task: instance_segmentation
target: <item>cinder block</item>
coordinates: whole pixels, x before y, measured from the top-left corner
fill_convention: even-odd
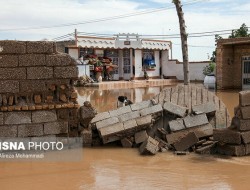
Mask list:
[[[45,123],[44,126],[44,133],[45,135],[54,134],[68,133],[68,122],[64,121],[60,121],[62,122],[57,122]]]
[[[112,117],[98,122],[96,124],[96,128],[98,129],[109,126],[110,125],[112,125],[119,122],[119,119],[116,117]]]
[[[102,120],[109,118],[110,118],[110,116],[109,112],[101,112],[103,113],[98,113],[91,121],[91,123],[95,123]]]
[[[139,111],[133,111],[135,112],[131,112],[123,114],[118,117],[119,118],[121,122],[123,122],[133,119],[141,117],[140,116],[140,115]]]
[[[220,154],[222,154],[232,156],[242,156],[246,155],[246,149],[244,145],[235,145],[223,144],[225,145],[218,144],[217,148],[217,152]]]
[[[184,136],[180,138],[176,141],[173,144],[173,145],[175,149],[175,150],[180,151],[184,151],[191,147],[195,145],[199,140],[194,132],[190,132]]]
[[[22,79],[26,79],[26,69],[24,68],[0,68],[0,80],[12,79],[17,80]]]
[[[54,77],[57,78],[76,78],[74,79],[78,78],[78,68],[75,66],[67,66],[65,67],[54,67]]]
[[[41,124],[32,124],[30,125],[19,125],[18,128],[18,137],[27,137],[42,136],[43,134],[43,125]]]
[[[45,81],[41,80],[34,80],[30,81],[21,81],[20,84],[20,92],[32,92],[36,91],[40,92],[45,91],[47,90],[45,85]]]
[[[76,65],[76,61],[69,55],[67,54],[57,53],[59,54],[48,55],[46,56],[47,66],[65,66]]]
[[[230,129],[224,128],[222,129],[214,129],[213,134],[213,138],[216,142],[217,141],[230,144],[239,144],[237,145],[241,144],[241,134],[238,132]]]
[[[1,48],[2,46],[3,50],[0,54],[22,54],[26,53],[26,42],[20,41],[4,40],[2,41],[0,41],[0,46]]]
[[[135,133],[135,137],[134,135],[135,139],[135,143],[138,144],[143,142],[148,139],[148,135],[146,131],[147,130],[145,130]]]
[[[246,91],[243,91],[239,92],[239,101],[241,106],[250,106],[250,90]]]
[[[27,79],[52,79],[53,77],[53,68],[51,67],[28,67],[27,70]]]
[[[242,132],[241,135],[243,143],[246,144],[250,143],[250,131],[245,131],[247,132]]]
[[[133,112],[134,111],[140,110],[146,108],[147,108],[153,105],[151,101],[152,100],[146,100],[148,101],[144,101],[130,105]]]
[[[140,111],[141,116],[145,116],[146,115],[158,113],[162,112],[162,107],[159,103],[158,105],[152,106],[148,108],[145,108],[141,110]]]
[[[197,113],[213,114],[215,114],[216,110],[215,104],[211,102],[208,102],[204,104],[196,105],[192,106],[192,112]]]
[[[121,107],[115,110],[109,111],[111,117],[116,117],[123,114],[131,112],[131,107],[129,106],[123,106],[125,107]]]
[[[130,139],[126,138],[122,138],[124,139],[121,139],[121,143],[124,148],[131,148],[133,144]]]
[[[123,123],[124,127],[124,132],[126,135],[127,136],[130,134],[134,134],[136,130],[137,124],[135,119],[130,119],[132,120],[128,120]]]
[[[241,109],[242,119],[250,119],[250,106],[247,106],[239,108]]]
[[[109,125],[105,127],[101,128],[98,129],[99,133],[102,138],[104,144],[115,141],[120,140],[120,138],[121,138],[124,131],[123,123],[114,123],[116,124]]]
[[[31,123],[31,112],[5,112],[4,115],[4,124],[26,124]]]
[[[17,127],[16,125],[12,126],[14,125],[9,126],[11,125],[7,126],[0,126],[0,137],[17,137]]]
[[[146,154],[155,155],[159,149],[158,146],[159,142],[151,137],[149,135],[148,139],[143,142],[139,148],[140,154]]]
[[[148,116],[139,117],[141,118],[136,118],[136,122],[138,126],[145,126],[146,124],[146,126],[151,124],[152,120],[152,116],[150,115],[146,115]]]
[[[0,93],[19,93],[19,82],[17,81],[12,81],[6,80],[8,81],[0,81]]]
[[[55,53],[57,52],[54,52],[55,42],[38,41],[27,41],[27,53],[39,53],[44,54],[42,53],[46,54]]]
[[[185,117],[187,113],[187,110],[189,110],[185,107],[180,106],[172,103],[170,102],[165,102],[163,106],[164,111],[171,114],[175,115],[179,117]]]
[[[1,55],[0,63],[0,67],[17,67],[18,65],[18,56],[16,55]]]
[[[0,112],[0,125],[3,125],[4,123],[3,114],[4,116],[3,112]]]
[[[237,118],[238,117],[234,117],[232,120],[232,125],[238,128],[237,129],[237,130],[242,131],[250,131],[250,119],[245,120]]]
[[[44,110],[42,111],[33,111],[32,114],[32,123],[39,123],[50,122],[57,121],[57,117],[56,112],[55,110],[51,111]]]
[[[45,56],[46,55],[38,54],[27,54],[23,55],[20,55],[19,58],[19,66],[25,66],[29,67],[30,66],[44,66],[46,65]]]
[[[187,128],[189,128],[199,126],[204,125],[209,123],[207,118],[206,114],[200,114],[202,115],[189,116],[188,114],[188,116],[184,118],[184,123]]]
[[[81,136],[83,141],[83,146],[91,146],[92,142],[92,131],[90,130],[85,129],[81,132]]]
[[[183,124],[183,119],[176,119],[178,120],[173,120],[169,122],[169,127],[172,132],[181,130],[185,129],[184,122]]]

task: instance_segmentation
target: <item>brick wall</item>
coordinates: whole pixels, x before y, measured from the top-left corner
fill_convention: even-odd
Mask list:
[[[0,41],[0,46],[3,50],[0,54],[0,137],[22,137],[54,135],[73,135],[77,136],[77,111],[79,106],[77,102],[77,94],[73,86],[73,80],[77,79],[78,71],[75,61],[68,55],[57,52],[55,43],[38,41],[37,42],[23,41]]]
[[[242,87],[242,56],[250,56],[250,38],[236,38],[234,39],[225,39],[219,40],[217,44],[217,48],[216,53],[217,51],[216,62],[216,73],[217,89],[229,89],[236,88],[241,89]]]

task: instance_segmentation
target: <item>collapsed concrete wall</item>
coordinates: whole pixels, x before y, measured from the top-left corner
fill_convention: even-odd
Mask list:
[[[78,78],[78,72],[75,61],[69,55],[56,52],[55,43],[39,41],[34,42],[28,41],[0,41],[0,46],[2,50],[0,54],[0,137],[29,137],[36,136],[59,135],[78,135],[78,129],[77,110],[79,106],[77,102],[77,94],[73,86],[73,80]]]

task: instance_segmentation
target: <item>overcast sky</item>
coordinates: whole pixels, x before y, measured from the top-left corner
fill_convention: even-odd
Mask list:
[[[73,33],[75,28],[80,32],[106,34],[129,33],[137,33],[143,35],[170,35],[179,33],[179,23],[175,8],[171,0],[77,0],[0,0],[0,18],[1,22],[0,29],[0,40],[33,40],[52,39],[69,33]],[[243,22],[250,27],[250,0],[182,0],[183,5],[184,15],[186,21],[187,31],[189,34],[194,33],[223,30],[228,30],[240,27]],[[189,37],[188,41],[189,45],[189,61],[206,61],[211,55],[215,45],[214,36],[202,37]],[[161,8],[162,7],[166,8],[161,11],[113,20],[108,20],[101,22],[88,23],[64,27],[51,27],[57,25],[83,22],[96,19],[100,19],[120,15],[135,13]],[[163,37],[164,40],[171,40],[173,43],[173,58],[182,61],[182,56],[180,43],[180,38]],[[52,28],[20,30],[20,28],[32,28],[41,26],[47,26]],[[222,36],[227,37],[228,34]]]

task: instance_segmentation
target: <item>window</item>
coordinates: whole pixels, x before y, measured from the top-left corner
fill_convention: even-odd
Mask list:
[[[80,48],[80,57],[85,57],[86,55],[90,55],[94,54],[94,49],[92,48]]]
[[[145,49],[144,51],[143,49],[142,65],[143,69],[150,70],[154,70],[156,66],[155,63],[154,52],[153,50]]]

